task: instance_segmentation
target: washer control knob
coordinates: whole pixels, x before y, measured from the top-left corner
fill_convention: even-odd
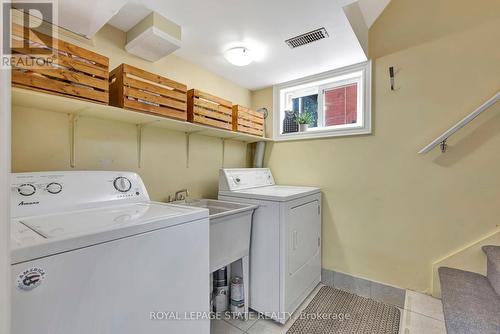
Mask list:
[[[238,177],[235,177],[234,179],[235,183],[239,184],[241,181],[242,180]]]
[[[53,194],[57,194],[61,192],[62,190],[62,186],[60,183],[52,182],[46,186],[46,190],[50,193]]]
[[[121,192],[127,192],[131,189],[132,185],[130,180],[125,177],[117,177],[113,182],[115,189]]]
[[[31,184],[21,184],[17,189],[18,193],[23,196],[30,196],[34,194],[35,194],[36,190],[35,186]]]

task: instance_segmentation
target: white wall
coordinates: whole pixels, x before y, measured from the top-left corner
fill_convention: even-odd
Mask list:
[[[10,128],[11,128],[10,115],[11,102],[10,95],[10,70],[0,70],[0,334],[10,334],[10,284],[10,218],[10,190],[9,186],[10,182],[10,141],[11,135]],[[0,6],[0,18],[3,15],[2,10],[2,6]],[[2,29],[0,25],[0,36],[2,36]],[[2,43],[0,40],[0,50],[2,50]]]

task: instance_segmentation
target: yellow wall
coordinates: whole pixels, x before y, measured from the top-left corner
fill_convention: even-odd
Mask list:
[[[274,143],[268,146],[265,159],[279,183],[318,186],[323,189],[323,267],[419,291],[430,291],[433,262],[475,240],[494,231],[500,222],[500,103],[449,140],[449,152],[442,156],[438,149],[426,155],[416,154],[421,148],[500,90],[500,3],[496,0],[462,1],[452,0],[393,0],[371,29],[369,42],[373,61],[373,135]],[[272,88],[253,93],[253,106],[272,106]],[[396,68],[396,92],[389,89],[388,66]]]
[[[265,136],[270,138],[272,137],[273,121],[272,117],[273,99],[273,91],[272,88],[270,88],[259,90],[252,92],[252,108],[256,110],[263,107],[268,108],[269,114],[265,121]]]
[[[82,118],[78,121],[76,143],[76,170],[129,170],[138,172],[143,178],[153,199],[163,200],[175,190],[188,187],[194,197],[213,197],[217,195],[218,169],[222,167],[222,141],[216,138],[191,135],[189,168],[186,167],[186,139],[184,133],[155,128],[144,128],[143,133],[142,167],[138,169],[137,162],[136,130],[135,125],[111,121],[88,118]],[[56,170],[70,170],[69,161],[69,124],[67,115],[48,111],[13,108],[13,172]],[[125,34],[107,25],[97,34],[94,47],[84,44],[76,43],[110,57],[111,69],[124,62],[187,84],[191,88],[195,87],[242,105],[250,105],[250,91],[208,71],[173,55],[167,57],[155,63],[150,63],[128,54],[123,49]],[[234,141],[226,141],[225,149],[225,167],[245,167],[247,158],[246,144]]]

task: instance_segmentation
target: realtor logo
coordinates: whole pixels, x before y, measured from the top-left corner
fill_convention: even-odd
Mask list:
[[[36,68],[45,67],[49,64],[53,63],[56,56],[57,42],[56,36],[57,30],[56,14],[57,6],[57,2],[50,0],[42,1],[19,1],[3,2],[2,33],[2,57],[1,68],[18,67],[28,71],[31,68]]]

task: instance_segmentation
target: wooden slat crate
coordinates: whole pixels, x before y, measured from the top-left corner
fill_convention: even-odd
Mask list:
[[[187,119],[187,86],[177,82],[126,64],[122,64],[110,72],[110,104],[119,107],[142,112],[150,113],[186,121]]]
[[[109,98],[109,58],[61,40],[53,39],[52,47],[48,47],[52,38],[39,32],[35,34],[32,30],[28,30],[25,38],[23,32],[24,28],[14,23],[12,29],[12,45],[19,48],[14,50],[12,68],[12,86],[59,95],[101,103],[108,104]],[[40,47],[45,45],[47,49],[51,50],[54,57],[50,57],[52,61],[43,63],[41,59],[47,59],[47,55],[32,55],[29,49],[20,49],[25,41],[34,47]],[[38,61],[38,66],[32,66],[28,63]]]
[[[235,105],[232,107],[233,113],[233,131],[245,133],[260,136],[264,136],[264,115],[258,112],[240,105]]]
[[[232,102],[217,97],[207,93],[205,93],[195,89],[188,90],[188,120],[189,122],[201,124],[228,130],[232,130]]]

